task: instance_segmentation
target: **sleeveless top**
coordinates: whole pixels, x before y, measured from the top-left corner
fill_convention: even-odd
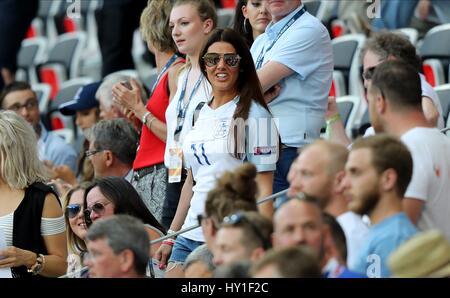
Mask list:
[[[57,194],[53,191],[51,187],[39,182],[31,184],[26,190],[24,198],[17,208],[14,213],[13,228],[13,246],[22,249],[31,251],[35,253],[46,255],[48,254],[41,232],[41,220],[46,194],[53,193],[58,198]],[[25,266],[11,268],[13,277],[18,278],[38,278],[43,276],[37,275],[33,276],[32,274],[27,272],[27,267]]]
[[[162,163],[164,161],[165,143],[160,139],[145,125],[143,125],[140,139],[140,143],[133,166],[133,170],[138,170],[143,168]],[[155,89],[148,102],[146,107],[160,122],[166,123],[165,113],[169,103],[169,96],[168,80],[169,78],[167,71],[162,77]],[[184,62],[184,60],[175,61],[173,65]]]

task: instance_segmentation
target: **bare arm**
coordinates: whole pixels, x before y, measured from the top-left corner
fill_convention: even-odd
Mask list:
[[[347,147],[351,144],[351,140],[347,136],[344,125],[340,119],[339,112],[336,101],[335,97],[330,96],[328,99],[328,105],[325,117],[327,121],[327,130],[328,134],[327,136],[330,141],[341,144]]]
[[[66,236],[64,232],[55,235],[47,236],[43,236],[44,241],[47,251],[47,255],[44,256],[45,259],[43,263],[41,272],[38,274],[48,277],[57,277],[66,273],[67,267],[66,258],[67,260],[67,251]],[[25,266],[30,269],[36,262],[37,257],[35,252],[30,251],[11,246],[4,250],[0,251],[0,256],[5,257],[0,260],[0,268]],[[52,194],[48,194],[46,197],[43,210],[42,217],[47,218],[57,218],[62,216],[62,210],[57,200],[59,200]]]
[[[425,117],[427,121],[432,127],[436,127],[438,122],[439,116],[440,116],[438,111],[432,100],[428,97],[422,97],[422,107]]]
[[[411,221],[416,225],[417,225],[419,219],[423,210],[423,209],[425,202],[422,200],[417,199],[413,198],[404,198],[402,202],[404,211],[408,216]]]
[[[270,171],[271,172],[262,172],[258,173],[256,177],[256,181],[258,186],[260,197],[261,198],[263,198],[271,195],[273,190],[272,188],[273,182],[274,172]],[[271,200],[259,205],[258,204],[258,208],[259,212],[266,217],[271,220],[274,212],[273,207],[273,201]]]
[[[187,177],[182,189],[179,202],[177,208],[175,216],[171,224],[170,229],[176,231],[180,230],[183,224],[189,209],[193,193],[192,191],[193,183],[193,179],[191,170],[188,170]],[[165,244],[161,244],[161,245],[154,255],[154,258],[160,262],[160,269],[164,268],[170,256],[172,250],[172,246]]]
[[[258,72],[258,76],[264,93],[265,92],[284,78],[292,74],[293,70],[282,64],[274,61],[270,61],[263,66]]]
[[[187,176],[181,192],[180,198],[176,212],[170,228],[172,230],[178,231],[182,226],[188,212],[190,204],[193,194],[192,190],[193,184],[193,180],[192,171],[188,170]]]

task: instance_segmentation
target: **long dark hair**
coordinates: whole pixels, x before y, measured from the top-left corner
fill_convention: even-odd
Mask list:
[[[242,7],[247,5],[247,4],[249,0],[239,0],[236,6],[234,20],[233,25],[233,29],[240,35],[245,38],[246,41],[249,48],[250,48],[254,41],[253,36],[253,30],[249,21],[245,21],[245,18],[243,14]]]
[[[166,232],[164,228],[155,218],[148,209],[137,192],[131,184],[122,177],[104,177],[100,178],[96,178],[86,190],[84,200],[86,209],[87,201],[86,199],[89,192],[95,187],[99,187],[100,192],[110,201],[114,204],[114,214],[126,214],[137,218],[143,221],[144,224],[148,224],[156,228],[165,234]]]
[[[206,54],[210,46],[217,42],[225,42],[230,44],[235,48],[236,52],[241,58],[239,65],[240,70],[237,82],[237,88],[240,98],[233,116],[234,123],[239,123],[238,119],[247,120],[249,115],[250,108],[253,101],[263,107],[270,113],[263,94],[262,89],[250,51],[247,46],[245,41],[237,32],[232,29],[227,28],[225,29],[214,29],[204,45],[199,57],[199,65],[204,76],[209,80],[206,71],[205,63],[202,57]],[[239,142],[245,139],[237,139],[237,135],[245,137],[245,128],[242,124],[234,127],[234,130],[230,130],[230,134],[234,135],[234,152],[232,155],[240,160],[241,158],[238,153]]]

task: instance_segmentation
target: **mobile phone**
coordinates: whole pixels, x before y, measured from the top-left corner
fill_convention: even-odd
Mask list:
[[[127,88],[127,89],[132,90],[132,87],[129,81],[121,81],[121,84]]]

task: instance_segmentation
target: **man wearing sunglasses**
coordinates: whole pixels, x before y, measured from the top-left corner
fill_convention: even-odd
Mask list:
[[[258,76],[265,93],[278,83],[281,87],[279,95],[268,104],[274,118],[278,120],[277,124],[281,138],[281,153],[277,165],[274,180],[273,193],[288,189],[287,175],[291,164],[297,155],[298,149],[320,137],[320,130],[324,123],[328,95],[331,84],[333,68],[333,58],[331,42],[327,29],[319,20],[307,12],[301,0],[268,0],[263,1],[272,17],[272,22],[267,26],[266,31],[255,40],[251,48],[251,52],[258,71]],[[276,200],[276,205],[281,204],[286,198]]]
[[[223,222],[217,233],[215,247],[213,251],[214,257],[214,262],[217,266],[224,265],[229,265],[239,261],[247,260],[253,262],[261,258],[265,253],[265,251],[271,248],[271,243],[270,239],[272,231],[272,223],[266,218],[253,210],[252,212],[242,212],[233,214],[224,218]]]
[[[75,149],[64,141],[62,138],[46,130],[40,119],[39,103],[36,94],[28,83],[24,82],[13,82],[4,88],[0,95],[0,105],[1,109],[13,111],[24,118],[34,129],[38,138],[38,142],[39,156],[41,160],[46,161],[53,166],[61,165],[65,165],[69,166],[71,170],[75,172],[77,167],[77,155]]]
[[[136,155],[138,139],[138,134],[132,125],[124,119],[115,119],[111,120],[103,120],[95,124],[91,129],[89,136],[89,149],[86,153],[86,157],[90,158],[94,169],[94,173],[95,177],[100,177],[115,176],[124,177],[127,181],[131,182],[132,178],[132,166]]]

